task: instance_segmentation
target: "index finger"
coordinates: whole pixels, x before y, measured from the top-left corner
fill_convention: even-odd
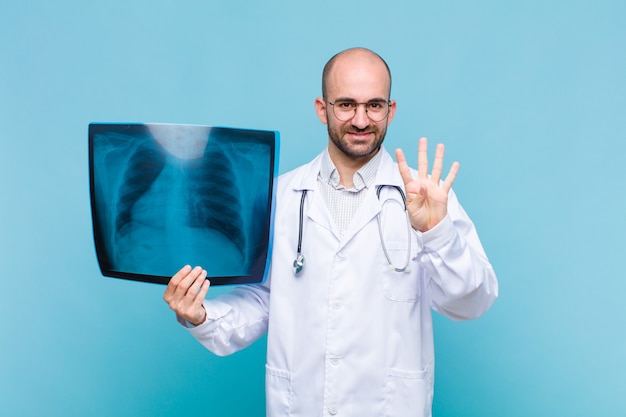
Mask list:
[[[406,189],[408,184],[413,181],[413,179],[404,154],[401,148],[395,150],[396,159],[398,164],[398,169]]]

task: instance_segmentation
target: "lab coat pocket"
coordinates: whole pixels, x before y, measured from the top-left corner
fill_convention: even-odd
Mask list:
[[[390,259],[394,267],[399,268],[404,267],[407,262],[407,255],[409,258],[406,270],[402,271],[395,271],[389,264],[389,262],[385,257],[383,261],[384,265],[383,278],[384,293],[386,298],[393,301],[414,303],[419,300],[420,292],[419,280],[417,272],[417,265],[414,260],[416,256],[416,251],[408,249],[406,243],[402,244],[393,244],[389,243],[387,249]]]
[[[266,386],[267,416],[290,416],[291,395],[292,391],[291,380],[291,374],[289,371],[273,368],[266,364]]]
[[[428,370],[418,371],[408,371],[393,369],[389,369],[387,375],[387,380],[385,398],[385,416],[393,417],[414,415],[417,416],[430,416],[432,411],[432,393],[431,374]]]

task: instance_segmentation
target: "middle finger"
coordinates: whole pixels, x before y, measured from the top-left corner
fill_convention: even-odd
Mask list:
[[[418,177],[422,179],[427,179],[428,175],[428,167],[427,138],[423,137],[419,139],[418,148]]]

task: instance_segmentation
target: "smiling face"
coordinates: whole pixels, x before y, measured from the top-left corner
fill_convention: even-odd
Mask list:
[[[325,78],[324,83],[326,98],[317,98],[315,103],[318,116],[323,123],[327,124],[329,139],[329,151],[331,158],[335,164],[345,163],[362,166],[376,154],[384,140],[388,123],[392,121],[395,111],[396,103],[392,100],[389,108],[389,113],[386,118],[378,122],[374,122],[367,116],[365,105],[359,105],[353,118],[343,122],[337,118],[330,103],[334,103],[338,100],[347,100],[360,103],[364,103],[379,100],[385,102],[389,99],[391,80],[385,63],[376,55],[370,51],[359,49],[345,51],[337,56]]]

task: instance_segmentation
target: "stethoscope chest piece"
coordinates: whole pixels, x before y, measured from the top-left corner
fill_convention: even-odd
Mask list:
[[[293,263],[294,273],[295,275],[299,275],[301,272],[303,268],[305,263],[305,259],[303,255],[300,253],[298,253],[296,258]]]

